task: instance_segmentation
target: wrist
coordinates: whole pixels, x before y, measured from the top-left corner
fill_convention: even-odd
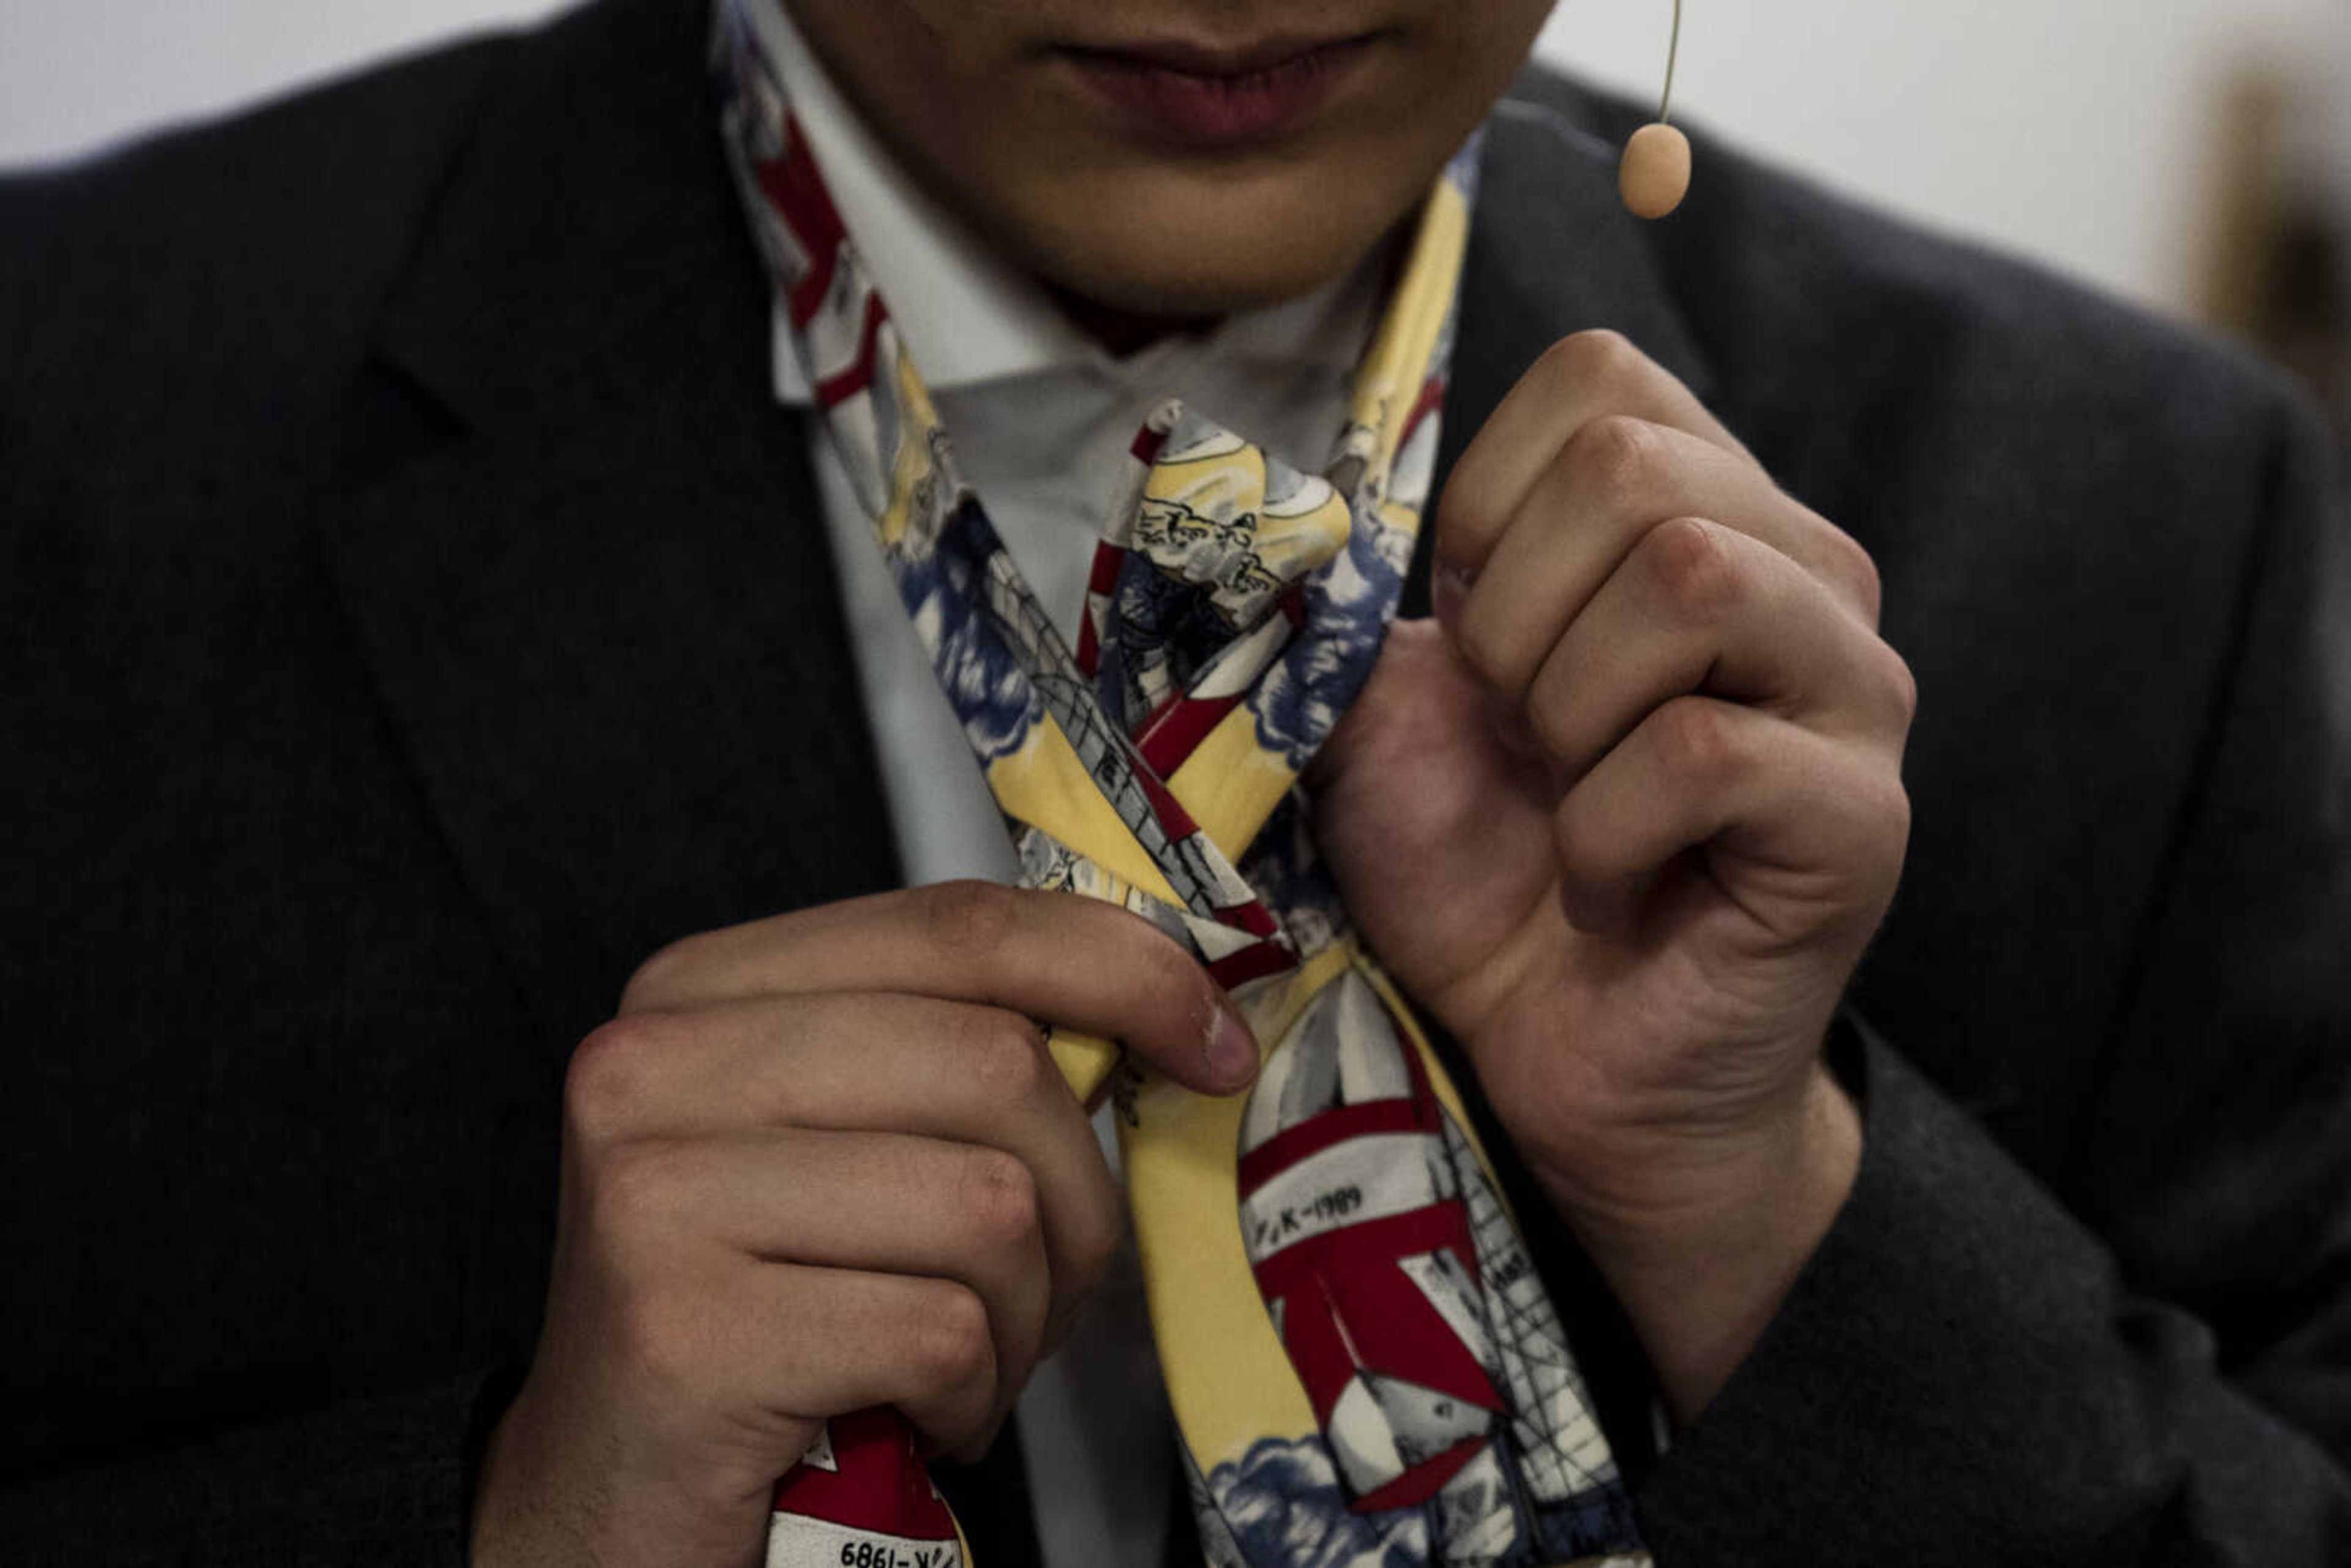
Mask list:
[[[1769,1115],[1736,1128],[1657,1135],[1647,1150],[1622,1156],[1633,1166],[1602,1186],[1584,1182],[1571,1188],[1538,1169],[1547,1194],[1610,1286],[1645,1344],[1674,1416],[1686,1421],[1703,1408],[1758,1340],[1848,1197],[1858,1171],[1862,1139],[1859,1112],[1826,1068],[1816,1061],[1801,1084]]]

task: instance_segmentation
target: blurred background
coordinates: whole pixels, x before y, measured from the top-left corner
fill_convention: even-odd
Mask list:
[[[1763,154],[1938,226],[2023,253],[2156,309],[2241,334],[2304,376],[2351,431],[2351,0],[1687,0],[1675,117],[1723,132]],[[457,32],[538,18],[560,0],[0,0],[0,165],[75,157],[155,126],[222,110]],[[1662,75],[1672,0],[1564,0],[1541,37],[1541,57],[1605,84],[1654,98]]]

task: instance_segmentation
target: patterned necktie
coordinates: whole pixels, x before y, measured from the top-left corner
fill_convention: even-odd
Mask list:
[[[1627,1500],[1561,1328],[1459,1099],[1402,998],[1363,950],[1314,852],[1298,776],[1366,679],[1401,587],[1429,483],[1475,166],[1473,141],[1431,192],[1385,314],[1355,374],[1346,421],[1322,476],[1304,476],[1171,401],[1144,423],[1093,563],[1077,649],[1056,633],[955,466],[935,408],[831,200],[745,7],[772,0],[721,0],[716,55],[729,152],[815,401],[908,610],[1016,841],[1023,883],[1121,903],[1181,941],[1230,992],[1270,1051],[1249,1095],[1214,1101],[1119,1068],[1113,1046],[1056,1031],[1051,1051],[1081,1099],[1112,1085],[1145,1289],[1207,1562],[1217,1566],[1646,1563]],[[969,1555],[897,1417],[871,1410],[836,1420],[776,1490],[769,1568],[960,1568]]]

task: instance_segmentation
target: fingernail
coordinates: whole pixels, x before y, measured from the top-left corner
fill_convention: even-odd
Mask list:
[[[1219,1007],[1214,1013],[1206,1041],[1206,1056],[1210,1071],[1217,1082],[1236,1091],[1253,1076],[1259,1061],[1258,1043],[1247,1024],[1229,1009]]]

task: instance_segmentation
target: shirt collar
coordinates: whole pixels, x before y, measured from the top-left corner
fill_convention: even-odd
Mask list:
[[[1386,246],[1351,274],[1306,297],[1228,318],[1201,339],[1170,339],[1123,360],[1112,355],[1069,320],[1037,281],[1004,258],[912,178],[881,143],[814,55],[779,0],[745,0],[742,9],[779,71],[795,116],[808,139],[832,199],[930,389],[945,392],[1044,373],[1089,371],[1123,383],[1196,354],[1207,359],[1346,371],[1358,358],[1387,277]],[[778,307],[774,375],[778,400],[799,407],[813,402]]]

